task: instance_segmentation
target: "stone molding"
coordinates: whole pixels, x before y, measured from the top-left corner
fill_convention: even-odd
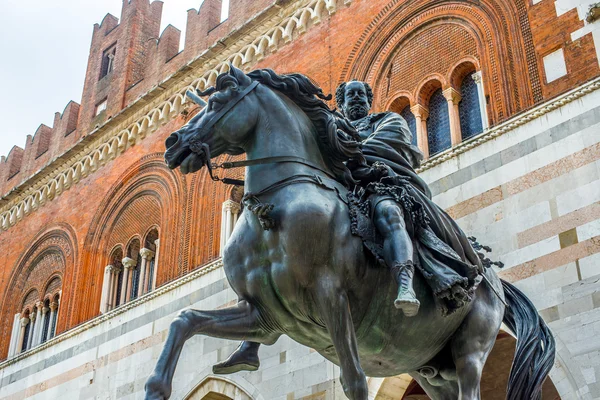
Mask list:
[[[73,337],[107,321],[124,313],[140,305],[174,290],[202,276],[223,267],[222,259],[218,259],[178,279],[164,285],[158,288],[120,306],[108,312],[88,321],[49,340],[38,346],[18,354],[14,357],[0,363],[0,369],[4,368],[18,362],[23,359],[38,352],[42,351],[58,343]],[[44,309],[49,310],[46,306]]]
[[[79,143],[81,150],[60,165],[51,164],[43,171],[30,178],[6,196],[16,196],[0,209],[0,231],[6,230],[18,223],[26,216],[74,185],[80,180],[112,160],[174,118],[191,102],[185,95],[187,90],[204,89],[215,84],[218,75],[228,70],[229,63],[240,68],[246,68],[263,59],[266,55],[291,42],[297,36],[306,32],[308,28],[319,24],[326,13],[330,15],[336,12],[339,2],[349,7],[353,0],[296,0],[285,6],[275,4],[261,14],[269,14],[264,22],[258,22],[259,26],[253,26],[251,21],[207,49],[104,124],[86,136],[95,136],[87,144]],[[191,76],[201,76],[194,80]],[[252,20],[258,20],[259,14]],[[243,34],[245,30],[249,30],[248,34]]]
[[[426,161],[415,171],[418,173],[425,171],[468,151],[490,140],[494,139],[527,123],[553,111],[586,95],[600,89],[600,77],[595,79],[552,100],[533,108],[490,129],[477,136],[463,142],[454,147],[436,155]]]

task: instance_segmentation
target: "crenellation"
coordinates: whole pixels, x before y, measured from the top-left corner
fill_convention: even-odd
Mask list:
[[[94,32],[92,40],[93,41],[95,36],[101,34],[105,35],[112,31],[116,27],[119,25],[119,19],[108,12],[103,19],[100,24],[94,24]]]

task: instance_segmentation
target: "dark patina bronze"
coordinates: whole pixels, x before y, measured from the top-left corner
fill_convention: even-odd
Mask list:
[[[453,257],[435,230],[439,211],[430,200],[427,188],[410,167],[400,170],[375,150],[372,154],[360,134],[378,118],[396,118],[385,115],[359,126],[363,118],[347,118],[326,106],[327,96],[307,78],[299,74],[279,75],[269,70],[257,70],[247,75],[232,66],[230,72],[219,75],[215,87],[199,95],[211,95],[205,109],[167,139],[165,158],[169,166],[190,174],[210,165],[212,156],[246,154],[250,164],[245,164],[245,208],[224,251],[223,260],[227,280],[240,299],[236,306],[218,310],[183,310],[172,322],[164,348],[146,385],[146,399],[169,399],[173,375],[185,341],[197,334],[245,341],[220,372],[258,368],[257,344],[273,344],[282,334],[310,347],[341,368],[341,382],[348,399],[368,400],[367,376],[380,377],[409,373],[433,399],[479,400],[479,384],[482,370],[503,321],[518,338],[507,394],[510,400],[540,399],[541,386],[552,365],[555,351],[553,337],[529,300],[512,285],[499,279],[488,262],[482,262],[457,226],[452,228],[464,250],[476,258]],[[356,229],[369,233],[369,217],[360,208],[381,201],[380,197],[400,204],[409,228],[418,220],[420,226],[410,232],[411,245],[424,246],[436,256],[448,251],[448,271],[456,272],[459,259],[477,275],[467,289],[473,289],[470,298],[446,313],[432,287],[431,278],[424,277],[422,255],[413,260],[417,268],[403,282],[410,285],[418,302],[418,314],[393,306],[399,295],[393,269],[385,267],[385,251],[377,258],[377,228],[368,241]],[[373,161],[382,161],[390,170],[359,183],[361,173],[373,175]],[[354,233],[351,209],[354,200],[356,219]],[[372,250],[365,244],[372,240]]]

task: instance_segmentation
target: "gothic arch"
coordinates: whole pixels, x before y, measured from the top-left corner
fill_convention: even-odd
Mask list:
[[[183,398],[186,400],[253,400],[252,397],[241,388],[230,381],[222,378],[212,377],[208,377],[202,381]]]
[[[125,257],[129,246],[135,237],[142,247],[144,236],[152,227],[159,227],[163,230],[180,234],[174,234],[161,240],[161,264],[164,268],[158,270],[157,282],[164,282],[174,277],[172,270],[176,268],[182,244],[188,241],[184,231],[184,215],[179,211],[185,208],[187,197],[187,190],[184,176],[171,170],[165,165],[162,153],[153,153],[141,158],[119,177],[101,204],[91,223],[84,245],[86,252],[85,268],[78,274],[76,286],[83,295],[80,299],[93,299],[79,305],[80,312],[72,318],[72,323],[77,324],[93,317],[98,313],[105,267],[111,263],[111,255],[119,245]]]
[[[389,75],[390,63],[404,43],[416,34],[437,24],[453,24],[468,32],[477,41],[477,54],[473,54],[479,62],[485,78],[486,92],[490,97],[490,111],[493,123],[498,123],[516,112],[532,106],[541,100],[541,84],[524,0],[509,2],[494,0],[482,0],[477,2],[470,0],[458,0],[442,3],[429,0],[417,0],[409,2],[402,0],[393,0],[382,10],[368,27],[355,45],[341,73],[340,82],[350,79],[365,80],[378,89],[376,93],[376,109],[382,108],[389,99],[383,91],[388,85],[382,84]],[[411,91],[415,88],[403,88]]]
[[[10,338],[12,326],[10,322],[15,314],[21,312],[27,307],[31,308],[35,304],[34,300],[42,301],[46,290],[53,279],[59,277],[61,287],[68,288],[75,272],[75,266],[78,265],[77,238],[74,229],[66,224],[57,224],[38,233],[16,263],[10,274],[0,309],[0,334],[6,338]],[[57,327],[57,332],[65,331],[67,324],[66,311],[60,315]],[[62,309],[67,310],[72,296],[72,290],[61,299]],[[2,341],[0,345],[0,354],[6,355],[8,351],[8,341]],[[36,293],[37,299],[32,300],[29,298],[32,293]],[[52,293],[58,292],[55,287]]]

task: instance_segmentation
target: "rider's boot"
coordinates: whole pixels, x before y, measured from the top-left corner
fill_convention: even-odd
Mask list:
[[[397,263],[391,268],[398,284],[398,294],[396,299],[394,302],[395,307],[402,310],[406,317],[411,317],[417,315],[420,306],[420,302],[416,297],[413,287],[414,266],[411,260],[404,263]]]
[[[256,371],[260,365],[258,354],[258,350],[261,344],[255,342],[243,341],[237,349],[224,361],[213,366],[213,374],[230,374],[241,371]]]

